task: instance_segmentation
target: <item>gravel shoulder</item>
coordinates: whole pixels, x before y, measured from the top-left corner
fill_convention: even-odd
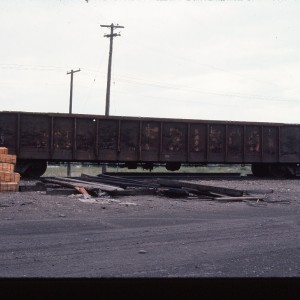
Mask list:
[[[0,194],[0,234],[1,238],[0,277],[299,277],[300,271],[299,213],[300,209],[300,180],[278,180],[233,179],[229,180],[203,180],[195,182],[211,185],[253,191],[262,193],[266,201],[230,202],[205,201],[194,198],[180,199],[155,196],[137,196],[113,198],[105,197],[83,199],[82,195],[48,195],[44,192],[36,191]]]

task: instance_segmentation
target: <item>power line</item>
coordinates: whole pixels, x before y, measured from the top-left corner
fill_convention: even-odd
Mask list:
[[[147,79],[129,77],[127,76],[117,76],[118,80],[119,80],[131,83],[136,83],[144,85],[156,87],[160,88],[186,91],[196,93],[201,93],[222,96],[240,98],[244,98],[262,100],[268,101],[287,102],[300,102],[300,99],[288,99],[276,98],[271,96],[259,95],[250,94],[234,93],[226,92],[208,91],[177,85],[177,86],[170,84],[166,84],[158,82],[146,80]]]
[[[300,99],[287,99],[277,98],[273,96],[266,95],[248,94],[227,92],[207,91],[197,89],[185,86],[180,86],[172,84],[167,83],[163,83],[139,77],[138,78],[131,75],[129,76],[119,75],[115,77],[124,82],[133,83],[150,86],[168,89],[173,89],[187,91],[192,92],[201,93],[231,97],[245,98],[261,100],[267,101],[284,102],[300,102]],[[63,67],[42,65],[42,66],[37,65],[11,64],[0,64],[0,68],[18,70],[48,71],[62,72],[60,71],[65,68]],[[93,82],[97,76],[103,76],[105,73],[95,69],[89,68],[85,68],[83,75],[92,74],[96,76],[93,76]]]

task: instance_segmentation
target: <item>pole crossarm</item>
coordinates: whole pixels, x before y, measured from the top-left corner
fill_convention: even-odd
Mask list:
[[[115,34],[107,34],[103,36],[105,37],[112,37],[121,36],[121,34],[113,33]]]
[[[120,28],[126,28],[123,26],[121,26],[117,24],[118,25],[114,25],[113,23],[110,25],[100,25],[100,27],[107,27]]]
[[[81,71],[80,69],[76,70],[74,70],[76,71],[72,70],[69,72],[67,72],[67,75]]]

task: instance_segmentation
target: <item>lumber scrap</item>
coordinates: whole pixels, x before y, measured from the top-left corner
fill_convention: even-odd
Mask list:
[[[189,196],[189,192],[183,189],[177,188],[167,188],[163,189],[159,189],[159,193],[165,196],[173,198],[181,198]]]
[[[77,186],[82,186],[88,184],[86,185],[92,186],[101,190],[108,192],[118,190],[124,190],[124,189],[117,186],[116,186],[105,184],[93,182],[89,182],[77,179],[75,179],[67,177],[68,178],[62,177],[55,177],[56,179],[61,181],[73,183],[77,184]]]
[[[81,177],[75,179],[79,179],[83,181],[93,182],[97,182],[111,185],[115,185],[119,186],[123,188],[132,187],[138,187],[145,188],[156,187],[159,185],[155,184],[151,184],[140,181],[129,179],[124,178],[116,176],[102,175],[100,174],[96,176],[92,176],[84,174],[81,174]]]
[[[83,195],[85,199],[89,199],[91,197],[89,193],[87,192],[85,188],[81,187],[75,187],[76,190]]]
[[[153,195],[157,194],[157,193],[156,189],[148,188],[139,188],[135,189],[127,189],[119,191],[117,190],[109,192],[109,195],[114,196],[131,196],[148,195]]]
[[[96,193],[100,191],[110,192],[116,190],[124,190],[118,187],[111,187],[105,186],[102,184],[91,183],[83,182],[77,182],[69,180],[65,180],[60,178],[59,179],[47,178],[43,178],[42,181],[45,182],[50,183],[54,183],[62,186],[74,188],[83,188],[90,193]]]
[[[274,193],[274,190],[272,189],[246,189],[248,190],[244,190],[244,194],[250,195],[253,194],[270,194]]]
[[[263,201],[263,198],[259,197],[243,196],[241,197],[219,197],[214,199],[214,200],[221,201],[235,201],[233,202],[240,201]]]
[[[42,178],[42,181],[66,187],[70,187],[76,190],[88,198],[90,194],[94,194],[98,195],[102,191],[111,196],[127,196],[150,195],[161,195],[172,198],[179,198],[196,197],[200,200],[224,202],[254,201],[258,202],[263,200],[262,195],[257,195],[249,194],[249,191],[213,186],[187,182],[185,181],[159,179],[155,182],[148,183],[130,179],[129,180],[113,176],[102,175],[100,176],[93,176],[82,174],[82,177],[50,177]],[[127,187],[125,189],[119,186]]]
[[[244,192],[239,190],[221,187],[217,187],[213,186],[198,184],[194,183],[190,183],[182,181],[177,181],[162,179],[158,179],[157,181],[161,186],[179,188],[190,188],[195,189],[200,192],[216,193],[222,195],[232,196],[235,197],[242,196]]]

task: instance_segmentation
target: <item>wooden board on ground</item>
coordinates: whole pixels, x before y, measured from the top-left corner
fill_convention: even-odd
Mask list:
[[[183,181],[177,181],[162,179],[160,179],[156,181],[162,186],[178,188],[181,188],[196,189],[197,191],[207,193],[205,192],[216,193],[222,195],[234,196],[235,197],[242,196],[244,192],[239,190],[226,188],[199,184],[185,182]]]
[[[101,190],[106,192],[117,191],[123,191],[123,189],[118,187],[108,186],[103,184],[97,183],[90,183],[78,180],[74,180],[69,178],[62,178],[59,177],[55,178],[43,178],[42,181],[47,182],[54,183],[58,184],[62,186],[71,187],[75,188],[76,187],[81,187],[87,190],[88,191],[92,191],[93,193],[96,189]]]

